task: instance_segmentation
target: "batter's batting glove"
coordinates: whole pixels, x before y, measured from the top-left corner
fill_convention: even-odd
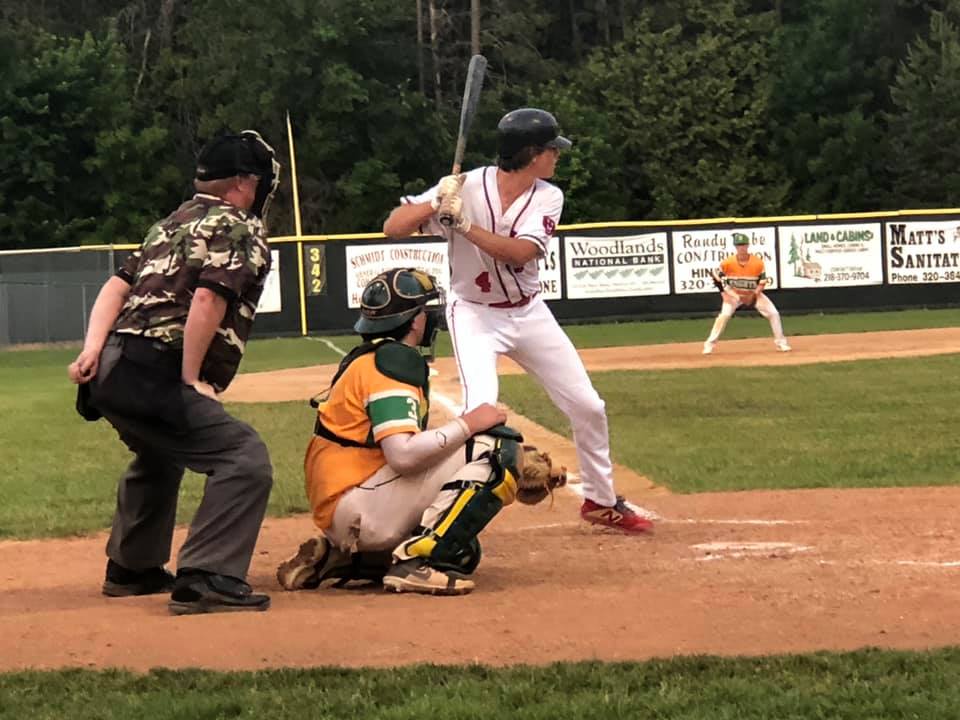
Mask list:
[[[452,194],[443,198],[439,210],[438,214],[449,218],[453,221],[448,226],[462,234],[466,234],[472,227],[472,223],[463,213],[463,202],[462,197],[458,194]]]
[[[431,203],[435,211],[439,208],[445,197],[459,194],[462,185],[465,178],[465,174],[459,174],[455,175],[449,175],[444,177],[439,181],[436,194]]]

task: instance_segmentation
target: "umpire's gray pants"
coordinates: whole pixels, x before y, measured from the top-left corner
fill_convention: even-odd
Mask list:
[[[253,428],[229,415],[218,401],[206,397],[179,381],[123,357],[120,345],[112,340],[104,348],[92,393],[94,402],[135,456],[119,483],[116,509],[106,555],[125,568],[138,570],[165,564],[169,561],[180,485],[185,468],[207,476],[203,497],[178,557],[177,568],[196,568],[245,580],[272,487],[272,469],[267,448]]]

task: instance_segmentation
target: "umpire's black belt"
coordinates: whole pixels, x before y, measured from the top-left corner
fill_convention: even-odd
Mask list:
[[[113,337],[117,340],[121,347],[124,358],[139,365],[158,370],[166,374],[179,378],[182,372],[182,350],[158,339],[127,333],[114,333]]]

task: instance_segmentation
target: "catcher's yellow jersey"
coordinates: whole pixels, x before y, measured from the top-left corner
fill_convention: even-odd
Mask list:
[[[736,253],[727,257],[721,262],[720,269],[724,276],[723,281],[725,285],[742,297],[751,297],[753,292],[757,289],[759,282],[765,278],[765,265],[761,256],[757,254],[751,254],[745,263],[741,264],[738,259]]]
[[[367,447],[349,447],[316,435],[310,440],[305,457],[305,485],[316,525],[323,530],[331,525],[337,501],[345,492],[359,485],[387,462],[378,442],[393,434],[421,432],[425,427],[428,409],[428,401],[421,388],[385,376],[375,367],[375,353],[370,352],[353,361],[331,389],[328,399],[318,407],[318,417],[324,426],[336,436],[362,444]]]

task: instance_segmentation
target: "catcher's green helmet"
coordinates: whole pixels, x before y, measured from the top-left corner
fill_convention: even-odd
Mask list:
[[[397,268],[379,274],[366,285],[361,296],[361,311],[360,316],[353,329],[360,334],[378,334],[397,328],[413,318],[425,305],[435,300],[443,301],[443,294],[434,277],[422,271],[412,268]]]

